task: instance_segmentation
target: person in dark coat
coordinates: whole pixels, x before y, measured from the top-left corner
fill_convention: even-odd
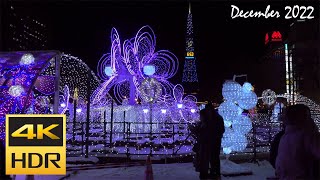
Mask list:
[[[223,119],[214,108],[211,102],[209,102],[204,109],[200,111],[200,119],[201,123],[200,140],[200,179],[215,178],[220,177],[220,159],[221,141],[223,134],[225,130],[224,127],[224,123]],[[208,173],[210,163],[210,175]]]
[[[320,135],[314,122],[310,116],[310,110],[306,106],[301,104],[291,106],[287,108],[287,117],[285,123],[286,127],[285,129],[285,133],[282,137],[279,144],[278,154],[276,160],[276,175],[281,179],[317,179],[315,169],[315,162],[320,161]]]
[[[283,129],[276,134],[272,143],[271,142],[270,153],[270,159],[269,157],[270,164],[274,167],[272,168],[276,168],[275,163],[276,165],[276,160],[278,153],[278,149],[281,138],[285,133],[285,126],[283,123]],[[285,113],[281,114],[279,120],[283,122],[286,117],[285,114],[287,113],[283,112]]]
[[[274,167],[272,168],[276,168],[275,165],[278,152],[278,149],[281,138],[284,134],[285,133],[285,129],[282,130],[276,134],[272,143],[271,142],[270,153],[270,164]]]

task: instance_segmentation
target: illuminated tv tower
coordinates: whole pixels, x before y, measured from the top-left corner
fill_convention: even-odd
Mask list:
[[[186,42],[186,54],[183,72],[183,76],[182,81],[188,93],[195,93],[196,90],[197,92],[198,86],[198,81],[196,64],[196,60],[194,50],[193,31],[192,15],[191,10],[191,4],[189,1],[189,11],[187,19],[187,23]]]

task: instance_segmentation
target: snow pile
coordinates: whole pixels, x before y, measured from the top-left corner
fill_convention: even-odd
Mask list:
[[[221,161],[221,174],[224,175],[230,176],[239,175],[251,175],[252,173],[252,171],[250,167],[247,167],[240,164],[237,164],[229,160],[225,160]]]

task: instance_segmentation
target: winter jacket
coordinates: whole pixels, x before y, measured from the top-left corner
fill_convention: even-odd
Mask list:
[[[282,136],[284,135],[285,131],[286,130],[283,130],[281,131],[277,134],[275,136],[270,148],[270,164],[275,168],[276,168],[275,166],[276,160],[278,153],[279,144]]]
[[[320,159],[320,138],[319,133],[314,133],[292,125],[288,125],[286,128],[285,133],[282,137],[280,141],[276,163],[276,173],[278,177],[282,180],[311,180],[315,178],[313,176],[314,162],[316,159]]]
[[[218,113],[215,109],[211,108],[206,108],[200,111],[201,128],[200,126],[200,142],[202,143],[206,143],[211,142],[213,143],[217,141],[221,141],[222,136],[225,131],[224,127],[224,123],[223,119]]]

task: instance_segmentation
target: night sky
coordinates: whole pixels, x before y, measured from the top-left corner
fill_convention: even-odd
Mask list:
[[[112,26],[118,29],[122,43],[125,39],[132,38],[143,25],[150,25],[153,29],[157,38],[156,50],[166,49],[172,52],[178,57],[180,63],[178,75],[171,80],[174,84],[181,83],[185,51],[185,42],[186,20],[188,9],[188,1],[164,2],[157,1],[153,2],[115,2],[109,1],[103,2],[85,1],[79,2],[71,1],[67,2],[55,1],[56,2],[27,3],[18,3],[16,9],[31,12],[49,26],[49,45],[51,49],[55,49],[82,58],[95,72],[97,63],[102,55],[110,51],[110,34]],[[264,55],[264,36],[267,31],[278,30],[285,32],[288,28],[289,21],[275,19],[253,18],[245,20],[241,18],[231,19],[231,3],[243,9],[265,10],[267,3],[251,3],[203,2],[193,2],[192,7],[195,41],[195,52],[200,83],[200,99],[206,99],[210,98],[217,101],[221,100],[221,93],[222,83],[227,79],[232,79],[234,74],[248,74],[248,80],[260,91],[266,88],[261,80],[260,76],[268,76],[267,74],[257,75],[262,62],[258,60]],[[274,9],[279,8],[284,9],[283,5],[278,6],[271,4]]]

